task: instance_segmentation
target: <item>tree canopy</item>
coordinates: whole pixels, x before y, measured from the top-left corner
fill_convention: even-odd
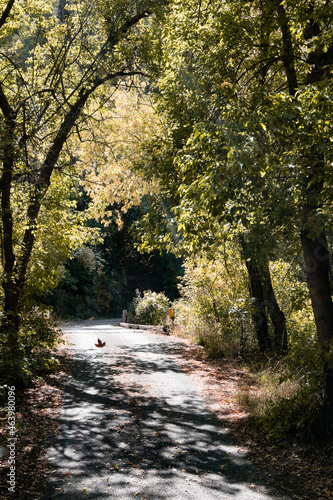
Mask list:
[[[275,293],[271,267],[282,259],[301,262],[311,301],[318,341],[322,348],[328,400],[333,401],[332,363],[333,311],[331,292],[330,260],[332,188],[332,74],[333,52],[332,29],[333,7],[328,0],[303,0],[296,4],[288,0],[215,1],[195,0],[160,2],[121,0],[115,2],[59,1],[32,1],[10,0],[4,3],[0,20],[1,50],[0,54],[1,188],[1,229],[3,306],[2,329],[8,348],[16,357],[21,308],[29,291],[42,290],[61,276],[61,262],[75,249],[98,235],[84,228],[84,221],[93,216],[106,224],[111,212],[119,214],[140,203],[147,213],[134,225],[143,250],[166,249],[182,256],[203,252],[215,259],[223,247],[237,253],[247,271],[253,322],[260,350],[287,349],[286,317]],[[89,210],[79,210],[75,186],[82,186],[89,199]],[[274,340],[269,335],[269,320],[274,325]],[[51,238],[48,231],[54,227],[56,236]]]
[[[31,1],[9,0],[4,6],[0,22],[1,50],[0,58],[1,72],[0,90],[1,130],[1,230],[3,270],[2,277],[4,303],[1,327],[15,372],[19,363],[18,333],[20,324],[20,311],[26,290],[28,268],[34,270],[33,259],[38,258],[38,242],[46,253],[46,241],[42,226],[43,216],[56,217],[57,204],[51,203],[51,188],[54,192],[64,189],[59,199],[68,197],[68,182],[62,178],[75,176],[75,159],[71,141],[81,141],[80,133],[101,108],[112,109],[114,93],[119,86],[132,84],[134,76],[144,73],[140,63],[145,44],[145,21],[153,12],[158,16],[164,3],[122,1],[118,2],[54,1]],[[70,234],[73,224],[77,226],[74,215],[62,218],[63,228],[58,223],[59,232],[68,235],[67,248],[71,248],[74,234]],[[51,253],[56,251],[53,241]]]
[[[331,238],[332,168],[332,37],[332,4],[324,1],[282,2],[272,0],[250,2],[173,2],[167,20],[160,26],[162,59],[154,80],[157,110],[165,120],[160,134],[147,144],[147,155],[141,165],[142,170],[159,178],[161,189],[160,196],[169,201],[157,210],[161,221],[158,226],[149,225],[150,213],[147,217],[149,227],[157,227],[154,237],[146,238],[147,223],[141,233],[146,245],[173,244],[174,240],[170,228],[176,228],[177,242],[193,251],[226,234],[240,238],[253,293],[264,304],[268,260],[273,260],[282,255],[296,256],[303,251],[305,277],[311,298],[318,338],[325,352],[329,354],[333,331],[333,306],[331,297],[328,234]],[[332,400],[331,369],[327,365],[327,392]],[[275,304],[271,294],[270,305]],[[275,312],[282,318],[278,307]]]

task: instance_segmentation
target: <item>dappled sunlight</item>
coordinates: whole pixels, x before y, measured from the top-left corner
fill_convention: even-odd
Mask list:
[[[48,491],[43,498],[88,498],[150,498],[155,499],[186,498],[239,498],[257,500],[271,497],[266,496],[267,482],[250,463],[231,436],[214,414],[209,411],[195,384],[168,352],[169,348],[174,350],[173,340],[160,336],[129,332],[128,344],[124,344],[123,332],[114,335],[114,341],[111,347],[111,338],[105,336],[107,350],[86,350],[72,348],[71,375],[66,384],[64,409],[61,416],[59,433],[47,456],[51,466]]]

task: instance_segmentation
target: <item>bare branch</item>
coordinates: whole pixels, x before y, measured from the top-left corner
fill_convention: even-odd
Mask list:
[[[3,25],[4,25],[10,14],[12,8],[14,4],[15,0],[9,0],[5,9],[0,19],[0,30]]]

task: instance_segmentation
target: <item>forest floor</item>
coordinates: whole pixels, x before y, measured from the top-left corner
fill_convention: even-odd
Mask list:
[[[182,345],[181,352],[176,355],[184,370],[198,380],[210,408],[237,437],[239,445],[248,451],[251,459],[261,468],[265,470],[282,490],[296,500],[329,500],[333,498],[333,446],[291,444],[287,442],[271,443],[254,426],[248,414],[239,408],[236,397],[240,388],[248,383],[247,376],[243,370],[240,361],[224,360],[217,361],[209,359],[200,348],[180,338]],[[63,396],[63,388],[72,359],[62,347],[57,354],[60,364],[58,372],[42,379],[33,387],[16,394],[16,421],[18,442],[16,458],[16,482],[25,485],[25,500],[39,500],[46,480],[47,466],[45,459],[45,450],[57,431],[57,419],[62,406]],[[0,413],[0,451],[4,452],[2,458],[0,452],[0,497],[4,500],[17,498],[8,491],[7,476],[9,472],[6,453],[6,436],[7,416],[3,409]]]

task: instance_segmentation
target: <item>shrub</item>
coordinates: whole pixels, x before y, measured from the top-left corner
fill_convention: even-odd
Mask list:
[[[1,336],[0,353],[0,383],[4,384],[9,383],[14,376],[13,369],[17,370],[16,363],[19,359],[20,375],[17,379],[21,379],[24,385],[28,385],[34,378],[36,374],[46,372],[55,368],[58,363],[56,359],[51,352],[59,344],[61,337],[61,333],[56,327],[55,323],[50,319],[46,319],[42,311],[34,307],[24,313],[19,333],[19,350],[17,353],[17,360],[13,360],[9,355],[9,347],[5,338]]]
[[[264,368],[255,373],[250,366],[251,379],[256,381],[256,389],[246,388],[240,391],[238,401],[241,407],[246,408],[270,441],[286,440],[309,441],[328,437],[332,431],[330,420],[325,408],[324,391],[323,361],[320,347],[314,341],[305,343],[296,343],[290,347],[290,351],[284,358],[277,361],[270,361]]]
[[[149,325],[165,325],[167,321],[170,302],[163,292],[157,293],[150,290],[143,292],[143,297],[137,289],[137,294],[129,308],[129,321]]]
[[[211,357],[218,358],[226,354],[236,354],[240,352],[246,347],[252,349],[255,345],[251,317],[251,302],[248,296],[246,270],[236,253],[226,255],[223,249],[210,258],[204,255],[192,257],[184,261],[185,272],[180,289],[181,298],[174,303],[176,321],[181,327],[184,333],[191,337],[198,344],[204,346],[206,351]]]
[[[294,395],[288,398],[283,398],[276,401],[270,400],[266,402],[266,406],[264,414],[258,418],[259,425],[266,434],[267,438],[272,440],[291,439],[295,438],[299,441],[309,441],[323,437],[325,430],[323,407],[323,399],[315,387],[300,387]],[[321,422],[321,427],[318,426],[318,422]]]

